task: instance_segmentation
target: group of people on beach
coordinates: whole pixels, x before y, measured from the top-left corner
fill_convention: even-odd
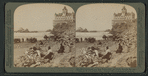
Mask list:
[[[94,54],[94,56],[98,57],[102,57],[102,59],[106,59],[107,61],[110,60],[111,56],[111,52],[108,46],[106,47],[105,48],[105,52],[104,53],[98,52],[100,51],[96,48],[92,46],[93,47],[88,47],[87,51],[88,49],[88,51],[85,55],[88,59],[90,54],[91,55]]]
[[[48,59],[49,61],[53,59],[54,53],[51,48],[51,46],[48,46],[48,48],[45,55],[45,52],[43,55],[42,50],[40,47],[41,47],[45,44],[41,41],[40,40],[38,44],[40,45],[38,46],[34,46],[30,48],[29,47],[29,51],[26,51],[26,55],[27,53],[28,57],[31,57],[29,55],[31,51],[33,53],[31,54],[36,53],[37,55],[37,56],[43,59]],[[60,43],[60,47],[58,51],[56,52],[59,53],[64,53],[65,47],[64,48],[63,43]]]
[[[37,54],[37,56],[43,59],[48,59],[49,62],[53,57],[53,53],[50,46],[49,46],[47,51],[46,54],[43,54],[40,49],[36,48],[38,47],[32,47],[28,49],[30,50],[25,52],[25,53],[29,58],[33,57],[30,55],[33,54],[31,55]]]
[[[39,41],[38,45],[39,43],[39,47],[36,46],[31,47],[28,52],[27,50],[26,53],[29,58],[31,58],[30,52],[32,52],[32,54],[35,53],[37,54],[37,56],[44,60],[45,59],[49,60],[48,61],[49,63],[51,59],[52,60],[54,57],[54,53],[56,53],[52,51],[51,46],[48,46],[48,48],[46,52],[47,53],[44,53],[43,55],[42,50],[40,47],[43,47],[41,46],[45,44],[41,41]],[[95,54],[93,55],[99,58],[107,60],[104,62],[108,62],[109,59],[110,61],[112,54],[112,53],[108,45],[107,47],[106,45],[104,53],[100,52],[99,53],[99,49],[97,46],[97,48],[93,46],[87,48],[88,51],[85,51],[84,56],[85,54],[85,57],[89,58],[91,54],[92,55]],[[63,40],[60,44],[60,47],[58,51],[57,49],[57,53],[64,53],[65,51],[64,42]],[[116,49],[116,53],[121,53],[123,49],[120,43],[117,45],[119,45],[117,51]],[[101,41],[100,43],[97,44],[101,45]]]
[[[85,54],[86,57],[89,58],[89,55],[95,54],[93,55],[100,58],[101,56],[101,59],[105,59],[106,61],[104,62],[108,62],[108,60],[110,60],[112,56],[112,53],[110,49],[109,50],[109,46],[107,46],[105,47],[105,51],[101,52],[103,51],[99,52],[99,49],[92,46],[93,47],[88,47],[87,49],[88,51],[86,53],[86,51],[82,54]],[[122,53],[123,48],[119,42],[118,46],[118,50],[117,48],[116,53]]]
[[[21,43],[25,42],[29,42],[33,43],[37,42],[37,38],[33,38],[31,37],[29,38],[16,38],[14,39],[14,43],[20,43],[21,41]]]
[[[85,41],[86,42],[90,43],[94,43],[96,40],[97,39],[93,37],[89,37],[87,38],[75,38],[75,42],[77,43]]]

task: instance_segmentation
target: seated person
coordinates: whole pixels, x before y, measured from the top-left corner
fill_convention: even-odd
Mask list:
[[[97,57],[98,57],[98,53],[99,55],[98,50],[94,49],[96,50],[94,50]]]
[[[93,54],[93,56],[98,56],[98,50],[94,47],[92,46],[90,49],[90,54]]]
[[[53,57],[53,53],[50,47],[49,45],[47,53],[44,57],[44,59],[49,59],[50,61]]]
[[[42,43],[41,39],[39,45],[43,45],[43,41]]]
[[[31,47],[30,46],[29,50],[25,51],[25,54],[27,54],[31,52],[32,50],[33,52],[33,48]]]
[[[109,62],[107,61],[110,60],[111,56],[111,52],[108,46],[107,45],[106,50],[104,56],[103,55],[102,59],[108,59],[105,61]]]
[[[116,52],[117,53],[122,53],[123,48],[122,47],[120,43],[119,42],[119,46]]]
[[[58,53],[64,53],[65,48],[61,42],[60,46],[60,50],[59,48]]]
[[[88,56],[91,52],[91,47],[88,47],[87,50],[88,50],[85,54],[85,55],[88,59]]]
[[[41,57],[40,53],[40,49],[39,51],[36,47],[33,47],[34,53],[36,52],[39,57]]]

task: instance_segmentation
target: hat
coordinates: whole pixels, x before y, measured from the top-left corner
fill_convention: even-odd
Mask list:
[[[96,49],[92,46],[91,49],[94,50]]]

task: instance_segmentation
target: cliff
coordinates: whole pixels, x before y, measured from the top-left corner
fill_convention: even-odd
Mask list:
[[[116,24],[112,29],[113,36],[114,35],[115,35],[119,37],[118,41],[120,41],[117,43],[121,43],[121,44],[123,48],[123,54],[122,52],[120,56],[118,56],[118,61],[116,61],[116,67],[126,67],[124,66],[129,67],[136,67],[137,63],[136,64],[137,60],[137,22],[132,22],[134,23],[122,24],[117,26]],[[111,66],[113,66],[112,64]]]
[[[105,40],[100,43],[102,43],[100,47],[100,45],[92,45],[93,47],[97,46],[99,48],[98,52],[101,54],[103,54],[105,50],[104,48],[107,46],[108,46],[110,50],[112,55],[111,54],[111,58],[108,62],[104,62],[107,61],[101,57],[93,56],[93,54],[90,54],[90,57],[86,58],[85,55],[86,54],[83,54],[83,50],[82,52],[81,54],[80,50],[76,55],[78,56],[73,58],[70,60],[71,64],[74,64],[75,61],[75,66],[78,67],[136,67],[137,65],[137,23],[131,23],[129,24],[123,24],[116,26],[118,25],[112,25],[114,26],[111,31],[112,34],[118,37],[117,38],[114,42],[114,40]],[[121,53],[116,53],[117,50],[119,46],[118,44],[120,43],[123,49]],[[90,51],[86,49],[81,49],[84,50],[85,51]],[[74,59],[76,58],[76,60]]]

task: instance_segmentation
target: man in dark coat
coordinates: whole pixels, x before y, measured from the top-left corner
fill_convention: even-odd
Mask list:
[[[59,48],[58,53],[64,53],[65,48],[61,42],[60,46],[60,50]]]
[[[110,61],[112,53],[111,52],[108,46],[106,48],[106,52],[104,56],[103,55],[102,59],[106,59],[106,61],[107,63],[109,59]]]
[[[22,42],[24,42],[24,38],[22,38]]]
[[[81,37],[81,41],[82,43],[82,39]]]
[[[123,48],[122,47],[120,43],[119,42],[119,46],[116,52],[117,53],[122,53]]]
[[[43,45],[43,41],[42,43],[41,39],[39,45]]]
[[[50,47],[49,45],[47,53],[44,57],[44,59],[49,59],[49,61],[52,60],[54,54],[53,53],[51,48]]]

